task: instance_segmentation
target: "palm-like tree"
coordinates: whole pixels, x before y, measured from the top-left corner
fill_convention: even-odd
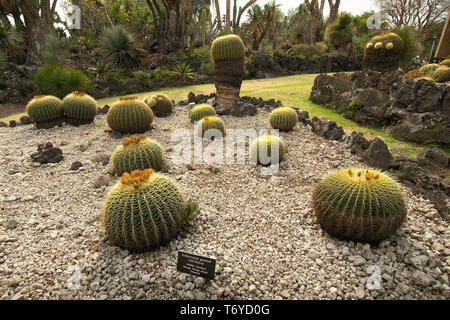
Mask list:
[[[10,58],[18,54],[22,53],[25,47],[25,43],[23,38],[20,33],[16,30],[14,26],[12,26],[8,19],[4,17],[0,17],[0,46],[5,54],[7,54]]]

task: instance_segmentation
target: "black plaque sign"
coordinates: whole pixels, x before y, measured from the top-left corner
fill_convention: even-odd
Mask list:
[[[212,280],[214,279],[215,272],[216,260],[211,258],[206,257],[180,251],[178,251],[177,271],[190,274],[196,276],[198,276]]]

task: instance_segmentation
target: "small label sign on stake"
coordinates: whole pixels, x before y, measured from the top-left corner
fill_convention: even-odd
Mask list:
[[[181,251],[178,251],[177,271],[205,278],[212,280],[214,279],[215,273],[216,260],[214,259],[185,252]]]

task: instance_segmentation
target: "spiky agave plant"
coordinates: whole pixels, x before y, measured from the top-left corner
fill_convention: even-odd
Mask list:
[[[203,117],[208,116],[216,116],[216,110],[211,105],[205,104],[201,104],[196,106],[189,110],[188,115],[191,122],[193,123],[202,119]]]
[[[39,95],[30,100],[26,107],[26,111],[29,116],[35,124],[36,129],[46,129],[51,128],[62,123],[63,117],[63,105],[62,101],[58,98],[54,96],[44,95]]]
[[[123,26],[115,26],[106,30],[101,39],[102,48],[106,59],[116,66],[123,68],[135,68],[140,66],[145,53],[140,47],[134,34],[130,34]]]
[[[319,222],[323,229],[332,235],[342,239],[366,242],[378,242],[393,235],[403,222],[407,213],[402,193],[400,188],[396,181],[387,174],[377,170],[360,168],[348,168],[335,171],[327,175],[318,183],[313,192],[313,206]]]
[[[280,137],[268,135],[259,137],[253,141],[250,147],[250,156],[252,161],[264,166],[275,165],[284,160],[287,149],[285,143]]]
[[[92,123],[94,119],[98,112],[97,104],[94,98],[90,96],[83,92],[75,91],[63,98],[63,108],[66,122],[76,126]]]
[[[214,80],[216,88],[216,101],[219,107],[224,109],[225,114],[226,113],[237,111],[239,96],[242,80],[245,52],[245,47],[243,42],[239,36],[235,35],[228,35],[217,38],[212,42],[211,53],[214,63]]]
[[[363,63],[364,69],[382,72],[389,72],[398,69],[400,60],[404,47],[404,42],[402,38],[394,33],[388,32],[377,35],[368,42],[364,51]]]
[[[160,144],[155,141],[150,139],[145,134],[124,139],[122,144],[116,148],[112,156],[112,161],[114,172],[120,175],[126,172],[131,172],[135,170],[142,170],[151,168],[156,171],[160,170],[163,164],[164,158],[164,151]]]
[[[274,129],[278,129],[284,131],[289,131],[294,128],[298,121],[298,117],[296,112],[293,108],[287,107],[279,107],[272,111],[269,117],[269,121],[271,125]]]
[[[137,170],[130,173],[124,173],[119,182],[111,189],[106,198],[103,209],[102,218],[107,237],[114,244],[132,251],[140,252],[156,248],[172,239],[177,233],[186,220],[187,204],[184,195],[174,181],[164,175],[156,173],[151,169],[141,171]]]
[[[134,96],[129,97],[123,97],[113,104],[107,114],[107,122],[111,129],[123,133],[142,133],[150,129],[150,126],[154,118],[153,111],[141,100]]]

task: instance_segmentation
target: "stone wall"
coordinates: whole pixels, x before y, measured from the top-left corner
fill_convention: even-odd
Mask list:
[[[386,132],[400,139],[421,143],[428,143],[435,142],[446,145],[450,143],[450,84],[437,84],[433,82],[421,79],[414,79],[398,71],[387,73],[358,71],[353,73],[338,73],[334,75],[321,74],[315,79],[310,98],[312,102],[331,108],[362,125],[384,128]]]

